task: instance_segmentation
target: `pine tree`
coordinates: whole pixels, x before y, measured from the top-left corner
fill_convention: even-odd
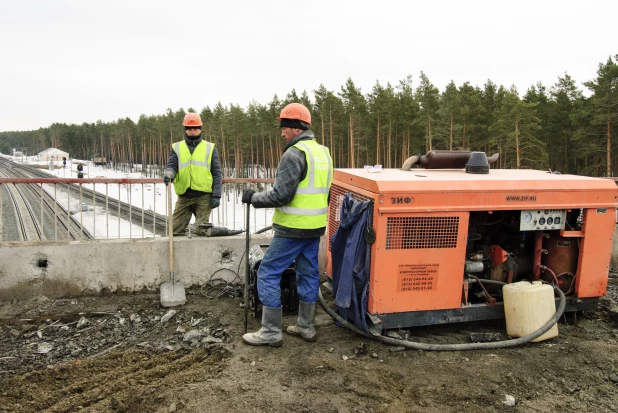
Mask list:
[[[451,80],[440,97],[440,110],[439,108],[440,118],[445,121],[440,125],[440,135],[445,136],[448,143],[448,149],[452,151],[454,146],[454,141],[458,141],[461,135],[462,128],[459,122],[458,122],[461,117],[461,101],[459,92],[454,82]]]
[[[416,90],[416,99],[419,103],[420,107],[420,112],[418,122],[423,123],[425,130],[426,151],[431,151],[433,149],[433,141],[435,137],[435,127],[439,120],[438,114],[440,97],[438,88],[433,85],[425,74],[421,71],[419,87]]]
[[[589,134],[593,139],[604,139],[606,143],[605,148],[605,156],[606,176],[613,176],[612,161],[612,133],[616,129],[618,121],[618,65],[610,56],[605,64],[600,63],[597,72],[597,78],[593,80],[584,83],[593,93],[590,99],[590,106],[592,118],[590,123]],[[614,55],[614,59],[618,62],[618,55]]]
[[[459,89],[459,98],[461,106],[460,110],[461,122],[461,140],[459,143],[458,147],[462,149],[471,149],[472,143],[471,144],[472,138],[478,134],[478,125],[482,110],[481,97],[481,89],[471,86],[469,82],[465,82]]]
[[[539,128],[539,120],[535,115],[536,103],[528,103],[520,99],[514,85],[505,95],[495,123],[492,129],[495,144],[500,148],[503,156],[503,168],[526,168],[545,169],[547,165],[547,155],[544,144],[535,136]]]
[[[575,132],[576,128],[574,116],[577,107],[581,106],[584,100],[582,92],[576,86],[575,82],[566,72],[564,77],[559,77],[557,83],[550,88],[550,95],[549,110],[547,126],[547,133],[549,138],[547,142],[550,168],[563,171],[575,170],[575,165],[576,157],[571,158],[570,154],[575,141]]]
[[[408,75],[406,79],[400,80],[397,90],[397,116],[398,124],[402,132],[402,156],[400,160],[401,165],[410,156],[417,154],[423,151],[425,146],[424,139],[424,133],[418,122],[420,107],[414,96],[412,76]]]
[[[359,88],[357,88],[351,78],[348,78],[345,85],[341,89],[340,95],[343,101],[348,121],[348,135],[347,148],[348,154],[347,163],[347,167],[351,168],[355,168],[357,164],[356,159],[357,144],[356,140],[362,138],[361,133],[363,128],[362,121],[366,112],[366,101]]]

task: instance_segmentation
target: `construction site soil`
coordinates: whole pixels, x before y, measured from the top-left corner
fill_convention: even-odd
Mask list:
[[[30,301],[0,302],[0,412],[258,412],[548,412],[563,411],[618,412],[618,323],[613,316],[618,296],[618,284],[611,283],[598,311],[581,313],[574,324],[560,322],[558,338],[507,349],[448,352],[406,350],[372,341],[337,326],[321,308],[316,319],[318,342],[310,343],[285,335],[283,348],[250,347],[242,343],[244,313],[237,290],[190,290],[187,304],[171,311],[160,306],[158,292],[55,299],[39,297]],[[471,333],[495,333],[505,336],[504,320],[425,327],[395,332],[411,341],[430,343],[469,343]],[[249,330],[258,329],[258,321],[250,317]],[[284,316],[284,325],[293,324],[295,316]]]

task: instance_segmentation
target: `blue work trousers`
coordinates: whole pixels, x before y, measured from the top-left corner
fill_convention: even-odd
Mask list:
[[[280,286],[282,273],[295,261],[295,269],[297,285],[297,291],[300,299],[305,302],[312,303],[317,302],[320,277],[318,267],[318,255],[320,238],[299,239],[274,236],[258,269],[258,296],[263,305],[270,307],[281,307],[281,290]]]

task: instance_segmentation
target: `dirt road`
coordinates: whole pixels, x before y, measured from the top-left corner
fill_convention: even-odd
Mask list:
[[[580,315],[575,325],[560,324],[558,338],[512,349],[458,352],[426,352],[397,349],[373,342],[335,326],[321,308],[317,316],[318,342],[308,344],[295,337],[284,337],[284,347],[276,349],[245,346],[242,342],[243,311],[233,289],[214,299],[215,291],[192,291],[187,305],[176,309],[175,315],[160,306],[158,292],[55,300],[42,298],[26,302],[0,303],[0,412],[222,412],[229,411],[260,412],[546,412],[565,411],[618,412],[618,331],[609,308],[616,306],[618,284],[611,284],[601,310]],[[467,343],[471,332],[505,333],[503,321],[417,328],[411,331],[409,340],[430,343]],[[295,316],[286,316],[283,324],[293,324]],[[252,319],[249,326],[254,330],[259,324]]]

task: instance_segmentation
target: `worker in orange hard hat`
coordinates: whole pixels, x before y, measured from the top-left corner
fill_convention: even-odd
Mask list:
[[[244,334],[242,338],[249,345],[282,346],[282,309],[280,285],[282,273],[294,262],[297,282],[297,291],[300,299],[297,324],[287,328],[286,332],[308,341],[316,341],[314,322],[319,285],[318,255],[320,238],[325,234],[329,192],[333,174],[333,165],[329,149],[317,143],[312,132],[308,129],[311,124],[310,111],[301,103],[291,103],[283,108],[279,117],[282,137],[287,141],[278,168],[273,190],[257,193],[251,189],[244,189],[242,202],[258,208],[275,208],[272,225],[275,234],[259,267],[257,277],[258,298],[263,305],[262,316],[262,327],[258,332]]]
[[[173,214],[173,234],[184,235],[192,216],[194,214],[196,219],[195,226],[197,235],[206,235],[206,229],[204,225],[208,223],[212,208],[217,208],[220,204],[222,181],[222,175],[217,151],[214,144],[203,140],[201,135],[202,121],[197,113],[188,113],[184,118],[182,125],[184,126],[184,140],[173,143],[164,174],[164,181],[166,185],[173,181],[175,191],[178,197]]]

